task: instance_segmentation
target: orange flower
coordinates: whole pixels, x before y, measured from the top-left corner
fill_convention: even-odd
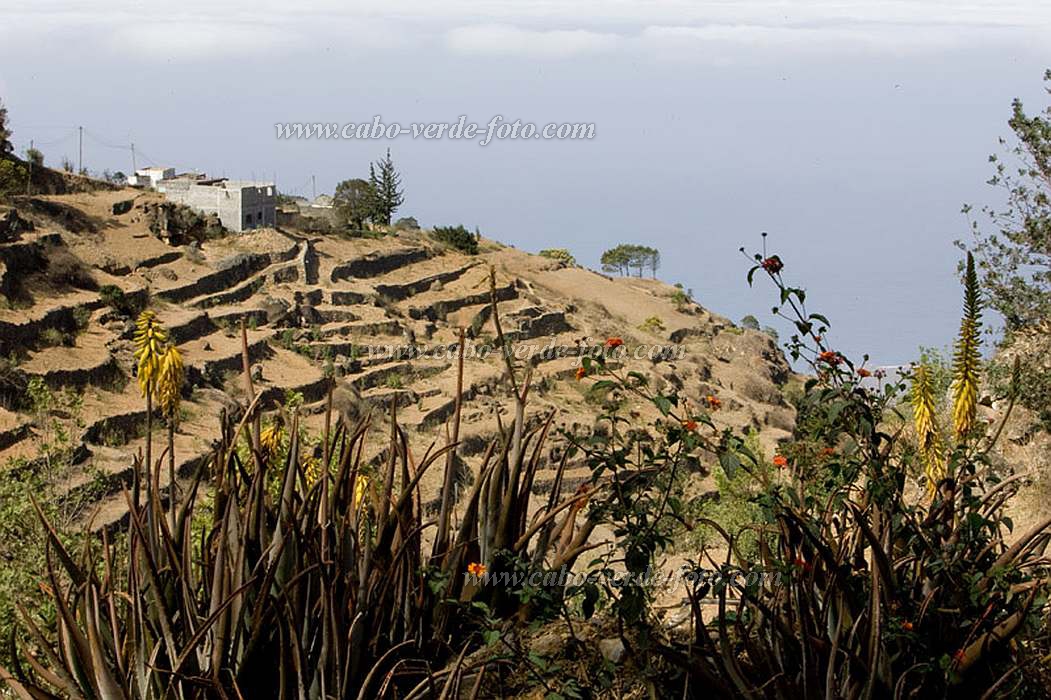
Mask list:
[[[859,377],[866,378],[872,376],[872,372],[863,367],[857,369],[857,373]]]
[[[779,273],[783,268],[783,264],[778,255],[774,255],[763,260],[761,264],[762,266],[768,273],[773,274]]]
[[[473,562],[468,565],[467,569],[468,573],[474,576],[481,576],[485,574],[488,568],[483,564],[475,562]]]
[[[819,361],[824,362],[832,366],[835,366],[839,364],[843,361],[843,357],[836,351],[825,351],[819,354],[818,359]]]
[[[577,368],[575,375],[576,380],[579,381],[585,377],[587,373],[586,369],[582,366]]]
[[[696,431],[697,427],[697,422],[693,420],[688,420],[683,422],[683,428],[689,431]]]
[[[710,410],[718,410],[722,405],[720,399],[712,395],[705,396],[705,400]]]
[[[773,459],[773,464],[779,468],[785,468],[788,466],[788,462],[787,458],[781,455],[775,455]]]
[[[913,630],[914,626],[910,621],[906,621],[902,623],[902,629],[905,631],[909,632]]]
[[[610,337],[605,341],[605,346],[610,349],[614,349],[624,344],[621,337]]]
[[[827,458],[835,455],[835,450],[831,447],[826,447],[821,450],[820,455]]]

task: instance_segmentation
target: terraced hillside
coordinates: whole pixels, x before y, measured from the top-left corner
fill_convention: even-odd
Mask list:
[[[175,440],[179,476],[185,478],[207,456],[217,435],[220,411],[238,411],[243,400],[241,324],[245,324],[254,384],[268,410],[290,395],[302,400],[308,423],[318,424],[330,385],[335,406],[350,419],[377,408],[377,424],[393,400],[415,450],[444,439],[444,426],[456,406],[457,381],[454,348],[463,327],[472,345],[485,346],[496,336],[491,316],[489,270],[494,268],[502,328],[516,344],[521,364],[534,364],[531,406],[537,414],[553,409],[560,423],[590,426],[597,409],[573,375],[580,360],[551,351],[619,335],[630,349],[645,346],[644,357],[625,361],[660,382],[678,385],[699,402],[711,394],[723,402],[717,421],[735,427],[756,426],[769,448],[791,424],[792,413],[781,392],[791,373],[768,335],[739,328],[695,303],[674,303],[674,288],[652,279],[614,279],[483,240],[479,255],[466,255],[439,245],[421,230],[378,239],[309,236],[296,230],[260,230],[188,246],[172,246],[149,231],[145,208],[158,195],[126,190],[42,197],[16,201],[18,225],[0,239],[0,290],[7,301],[0,313],[0,356],[9,358],[0,381],[0,465],[36,459],[56,420],[65,420],[74,449],[73,467],[56,486],[56,497],[83,504],[76,517],[96,528],[118,527],[127,519],[122,487],[130,481],[132,456],[143,449],[146,413],[133,376],[133,313],[146,304],[156,312],[184,353],[189,384]],[[467,357],[463,387],[462,456],[480,451],[511,410],[501,357]],[[43,385],[65,402],[27,400],[26,387]],[[419,357],[375,350],[409,345],[429,350]],[[534,490],[550,488],[553,469],[537,477]],[[579,467],[567,473],[567,488],[587,475]]]

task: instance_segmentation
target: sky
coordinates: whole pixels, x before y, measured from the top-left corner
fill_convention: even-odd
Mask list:
[[[1048,106],[1042,76],[1051,63],[1051,2],[888,2],[624,0],[280,2],[275,0],[160,3],[95,0],[0,0],[0,97],[8,107],[19,152],[32,140],[52,166],[77,157],[76,126],[84,127],[83,156],[87,168],[131,171],[131,142],[138,162],[237,178],[276,179],[279,190],[300,194],[330,192],[339,180],[361,176],[389,147],[407,191],[401,212],[427,225],[460,223],[522,250],[568,247],[582,264],[597,267],[601,251],[623,241],[655,246],[663,255],[658,277],[691,288],[700,304],[735,321],[750,313],[766,325],[774,299],[769,286],[748,287],[739,247],[756,250],[766,230],[768,249],[784,258],[786,278],[808,290],[809,306],[832,320],[831,342],[853,358],[867,352],[878,365],[914,360],[920,346],[945,347],[957,329],[960,305],[955,240],[971,236],[961,205],[998,203],[988,155],[1002,152],[1012,98],[1035,110]],[[454,123],[462,115],[484,126],[495,116],[532,123],[594,123],[594,138],[577,140],[423,140],[406,135],[375,140],[279,140],[275,124],[289,122]]]

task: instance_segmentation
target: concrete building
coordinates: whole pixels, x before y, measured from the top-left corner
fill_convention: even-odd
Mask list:
[[[134,174],[127,178],[129,186],[139,186],[156,188],[162,180],[173,178],[175,174],[174,168],[156,167],[149,167],[136,170]]]
[[[273,227],[276,223],[276,195],[273,183],[219,179],[199,179],[187,177],[163,180],[158,187],[168,200],[188,206],[203,213],[217,215],[225,228],[238,232],[263,227]]]

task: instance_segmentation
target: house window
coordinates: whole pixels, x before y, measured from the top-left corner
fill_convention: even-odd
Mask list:
[[[250,213],[246,214],[245,221],[246,228],[247,227],[251,227],[252,221],[252,214]]]

